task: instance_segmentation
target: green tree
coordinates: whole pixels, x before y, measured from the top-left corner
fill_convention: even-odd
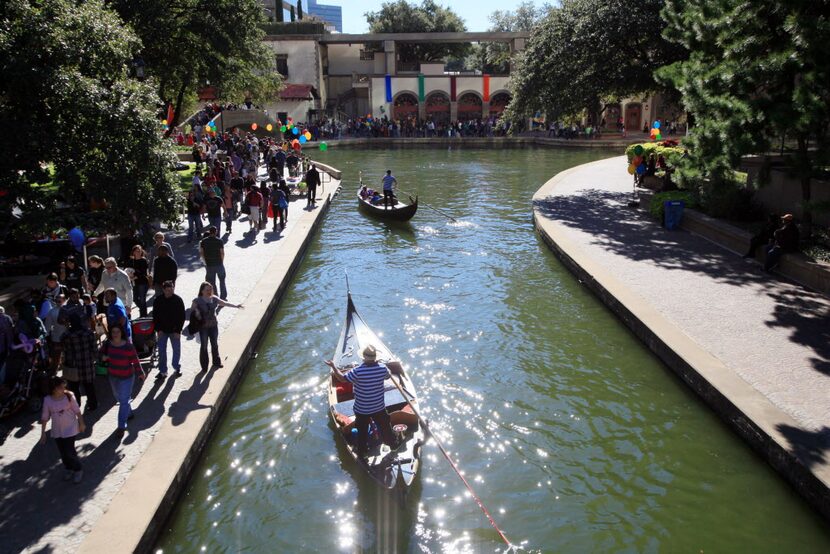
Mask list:
[[[275,60],[271,51],[261,40],[265,33],[258,27],[264,17],[260,0],[141,0],[107,0],[110,4],[134,30],[142,42],[141,55],[145,62],[145,73],[156,81],[160,99],[174,102],[175,116],[170,128],[182,120],[181,108],[185,97],[207,84],[217,87],[225,98],[237,98],[249,94],[258,98],[267,98],[277,93],[281,85],[281,79],[275,68]]]
[[[379,11],[365,13],[371,33],[422,33],[445,32],[462,32],[466,30],[463,20],[449,8],[442,7],[432,0],[424,0],[420,6],[403,0],[392,2],[384,2]],[[463,59],[469,51],[469,44],[438,44],[404,43],[397,42],[398,53],[402,62],[439,61],[449,58]]]
[[[296,20],[296,16],[295,7],[292,5],[290,8],[290,20],[291,22],[295,22]]]
[[[803,221],[807,236],[811,232],[812,182],[817,176],[824,176],[830,155],[828,132],[830,128],[830,65],[827,61],[826,45],[830,39],[830,0],[812,1],[744,2],[737,0],[698,0],[694,2],[669,0],[663,13],[668,23],[664,35],[678,41],[689,53],[689,58],[662,69],[658,75],[680,90],[685,108],[694,114],[696,123],[688,142],[691,155],[684,160],[681,172],[689,179],[705,178],[714,187],[726,182],[744,154],[766,152],[783,137],[792,145],[784,151],[791,169],[801,180]]]
[[[0,127],[4,128],[0,141],[4,154],[0,159],[0,219],[12,221],[12,212],[20,209],[22,217],[15,231],[41,233],[78,222],[70,220],[84,216],[91,199],[105,199],[110,208],[87,216],[98,230],[132,231],[148,220],[175,220],[181,201],[173,165],[175,159],[169,141],[163,139],[156,113],[157,96],[151,85],[129,78],[130,63],[140,42],[120,18],[99,0],[76,2],[69,0],[6,0],[0,22]],[[74,207],[70,211],[58,210],[57,198],[61,197]]]
[[[488,30],[492,32],[530,32],[549,12],[553,8],[548,4],[538,6],[530,1],[524,1],[513,11],[504,11],[498,10],[492,13],[489,17],[491,25]],[[510,70],[510,60],[511,54],[508,44],[501,42],[481,43],[478,48],[474,49],[474,65],[485,74],[507,74]]]
[[[275,8],[276,12],[275,15],[276,22],[284,22],[284,9],[282,5],[282,0],[276,0],[275,4]]]
[[[512,100],[506,117],[519,120],[540,110],[552,117],[561,117],[582,112],[586,109],[598,122],[606,100],[618,101],[620,97],[652,91],[660,88],[653,75],[656,69],[682,58],[685,54],[683,48],[664,39],[660,33],[665,24],[660,14],[666,0],[563,0],[560,8],[554,9],[533,29],[526,48],[516,59],[516,67],[511,80]]]
[[[297,17],[298,21],[303,19],[303,15],[302,0],[297,0]]]

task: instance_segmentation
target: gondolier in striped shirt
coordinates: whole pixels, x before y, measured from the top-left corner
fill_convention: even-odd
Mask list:
[[[363,363],[344,374],[330,359],[325,362],[332,368],[332,374],[337,381],[353,383],[354,399],[355,426],[358,430],[357,445],[358,456],[365,457],[367,453],[368,429],[370,421],[374,421],[381,435],[383,442],[393,448],[396,446],[390,418],[386,411],[384,397],[384,380],[389,371],[386,365],[377,361],[377,350],[371,345],[367,345],[362,352]]]
[[[391,170],[387,170],[386,174],[383,178],[384,209],[387,209],[387,200],[393,209],[395,205],[394,188],[397,184],[397,180],[392,174]]]

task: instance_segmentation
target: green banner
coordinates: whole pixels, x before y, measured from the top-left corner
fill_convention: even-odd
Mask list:
[[[418,87],[419,101],[424,103],[425,97],[425,78],[423,74],[419,74],[418,79]]]

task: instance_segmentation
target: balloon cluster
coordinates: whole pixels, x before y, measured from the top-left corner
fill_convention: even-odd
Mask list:
[[[207,131],[210,135],[215,136],[216,132],[216,125],[215,121],[210,121],[207,125]]]
[[[631,176],[635,174],[642,175],[646,172],[646,166],[644,156],[644,150],[643,146],[638,144],[634,148],[634,156],[628,168],[628,172]]]
[[[653,124],[650,132],[650,136],[652,140],[661,140],[662,136],[660,130],[661,126],[661,122],[657,119]]]

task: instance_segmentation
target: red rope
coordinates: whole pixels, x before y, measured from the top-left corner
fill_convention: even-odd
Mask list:
[[[391,380],[407,402],[424,428],[435,441],[439,449],[450,464],[455,472],[462,481],[478,505],[500,537],[509,547],[513,546],[498,526],[493,518],[481,500],[477,495],[471,486],[461,473],[456,464],[444,447],[439,439],[431,430],[426,422],[420,415],[415,407],[409,400],[409,396],[404,391],[401,385],[398,384],[390,371],[389,375]]]

